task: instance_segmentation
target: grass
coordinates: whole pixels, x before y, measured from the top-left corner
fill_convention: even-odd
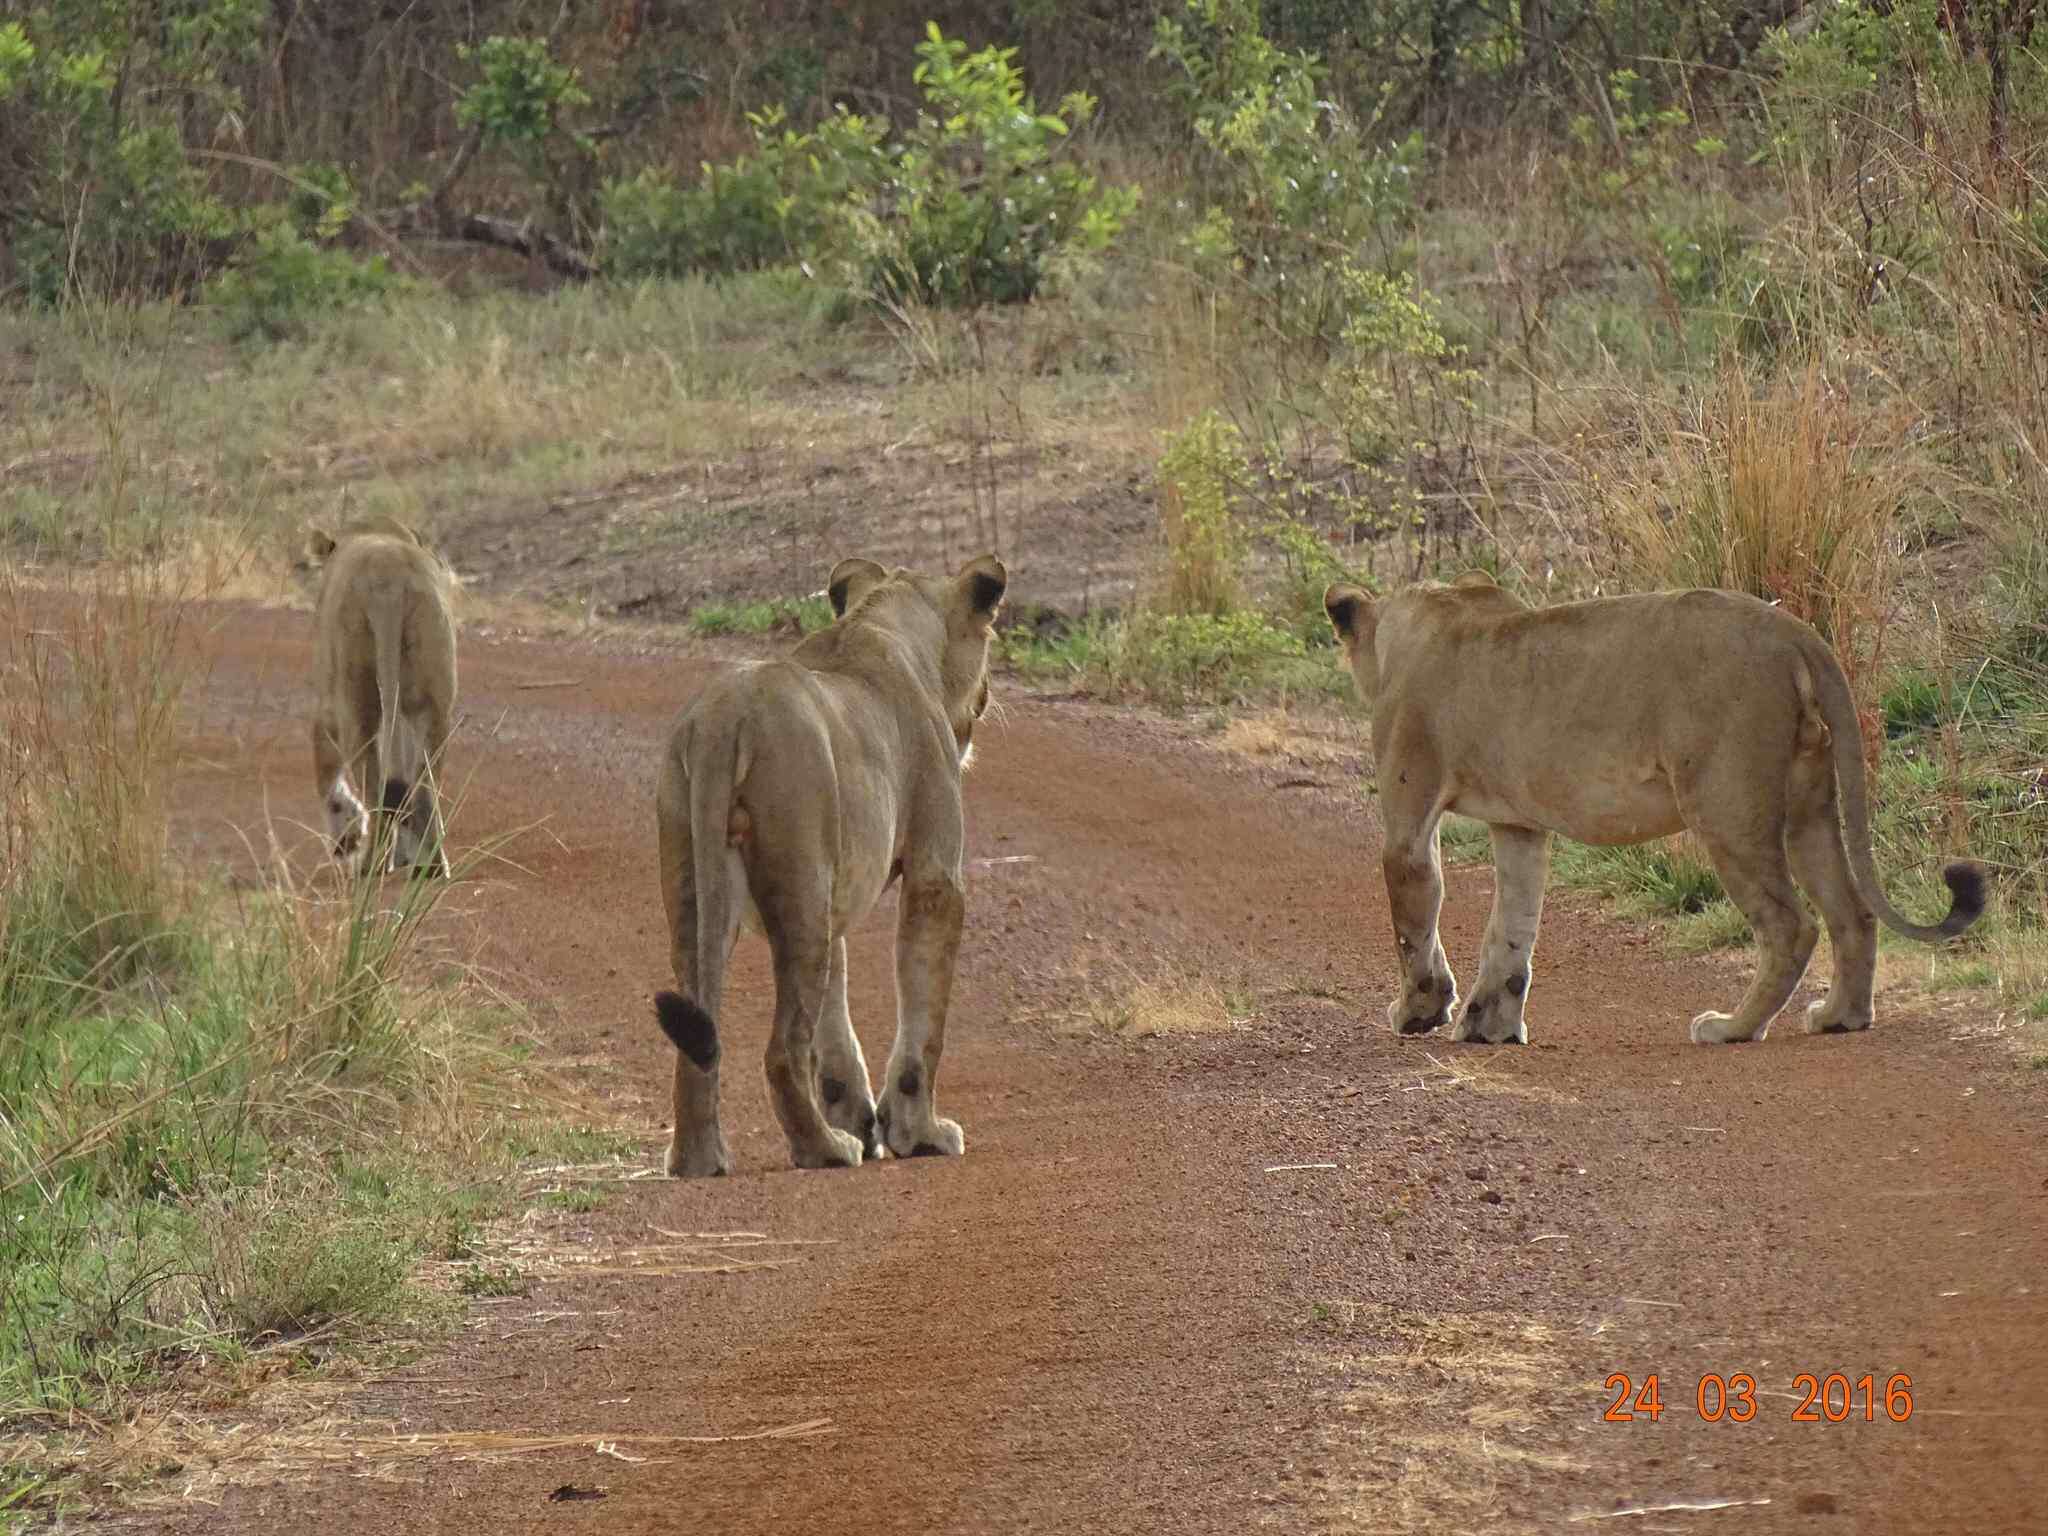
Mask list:
[[[1102,697],[1141,700],[1173,711],[1208,705],[1267,707],[1297,699],[1336,699],[1353,687],[1325,635],[1310,641],[1255,611],[1239,610],[1224,614],[1173,614],[1142,610],[1128,616],[1087,618],[1050,637],[1020,628],[1002,635],[998,658],[1018,675],[1030,681],[1079,687]]]
[[[1534,1320],[1500,1315],[1429,1313],[1340,1298],[1317,1303],[1305,1365],[1323,1384],[1315,1394],[1324,1411],[1312,1433],[1344,1473],[1323,1490],[1341,1524],[1368,1520],[1372,1529],[1390,1532],[1490,1529],[1521,1503],[1528,1489],[1580,1476],[1586,1464],[1564,1448],[1566,1440],[1546,1410],[1576,1405],[1577,1391],[1564,1380],[1561,1357],[1548,1327]]]
[[[1239,1028],[1254,1020],[1259,1010],[1257,999],[1243,976],[1220,979],[1200,975],[1146,974],[1118,955],[1101,956],[1101,969],[1093,959],[1079,961],[1071,975],[1072,1001],[1053,1011],[1062,1031],[1137,1039],[1212,1035]]]
[[[714,601],[700,605],[690,613],[690,628],[699,635],[759,635],[786,629],[806,636],[828,626],[834,618],[829,603],[824,597],[814,595],[799,599],[777,599],[761,601]]]

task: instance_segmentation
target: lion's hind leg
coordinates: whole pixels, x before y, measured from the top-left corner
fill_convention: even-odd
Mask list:
[[[1490,1044],[1527,1043],[1525,1006],[1542,907],[1549,854],[1549,834],[1528,828],[1494,824],[1491,828],[1495,873],[1495,897],[1483,944],[1481,967],[1468,1004],[1452,1030],[1452,1039]]]
[[[825,1118],[831,1125],[858,1138],[868,1159],[880,1154],[875,1102],[861,1046],[852,1028],[848,1006],[846,946],[843,937],[833,942],[823,1010],[816,1037],[819,1073],[818,1088]]]
[[[1758,946],[1758,971],[1733,1016],[1709,1010],[1693,1018],[1690,1033],[1694,1043],[1733,1043],[1760,1040],[1797,987],[1817,942],[1818,928],[1803,904],[1785,861],[1783,819],[1774,818],[1756,851],[1698,829],[1725,890],[1750,921]]]
[[[877,1111],[883,1141],[894,1156],[959,1156],[965,1152],[964,1130],[958,1122],[936,1114],[936,1080],[943,1053],[945,1029],[965,912],[965,891],[957,875],[929,867],[907,873],[902,888],[896,951],[898,1022]]]
[[[830,867],[814,865],[767,888],[757,879],[752,890],[773,952],[776,1004],[764,1062],[770,1098],[798,1168],[852,1167],[863,1160],[862,1139],[827,1122],[819,1101],[818,1025],[826,1010],[834,944],[830,930]],[[794,872],[807,860],[772,861],[767,859],[766,834],[757,828],[756,858]]]
[[[1874,1018],[1873,997],[1877,942],[1877,918],[1856,887],[1847,856],[1834,795],[1832,763],[1821,762],[1825,786],[1810,797],[1787,837],[1787,848],[1797,880],[1821,912],[1828,933],[1833,960],[1833,980],[1827,995],[1809,1005],[1804,1026],[1808,1033],[1854,1032],[1869,1028]]]

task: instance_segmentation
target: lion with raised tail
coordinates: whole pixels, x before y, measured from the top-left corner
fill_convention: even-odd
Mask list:
[[[1532,609],[1476,572],[1448,586],[1432,583],[1378,600],[1352,585],[1329,586],[1324,602],[1371,720],[1388,889],[1403,987],[1388,1016],[1401,1034],[1428,1032],[1454,1018],[1453,1040],[1526,1042],[1525,1012],[1552,831],[1591,844],[1635,844],[1689,829],[1702,844],[1729,896],[1751,922],[1759,952],[1759,971],[1733,1014],[1703,1011],[1690,1024],[1695,1043],[1760,1040],[1800,983],[1819,931],[1799,896],[1801,886],[1819,908],[1833,948],[1834,985],[1806,1014],[1809,1032],[1859,1031],[1872,1025],[1877,921],[1930,944],[1960,935],[1984,909],[1984,871],[1968,861],[1945,867],[1952,907],[1937,924],[1912,923],[1888,901],[1872,859],[1866,768],[1857,713],[1839,660],[1810,626],[1749,595],[1707,590],[1620,596]],[[1450,810],[1490,823],[1497,886],[1476,982],[1464,1011],[1437,933],[1442,890],[1437,834],[1440,817]]]
[[[965,909],[962,781],[975,725],[987,707],[989,638],[1008,577],[1002,562],[986,554],[949,577],[927,577],[852,558],[834,568],[826,588],[837,620],[776,661],[740,665],[710,684],[679,716],[661,760],[656,802],[661,885],[679,990],[657,994],[656,1018],[678,1053],[668,1174],[693,1177],[729,1173],[731,1157],[719,1122],[719,1021],[727,961],[743,923],[768,937],[777,998],[765,1061],[771,1100],[798,1168],[858,1165],[864,1157],[962,1153],[961,1126],[938,1116],[934,1096]],[[901,882],[896,958],[898,1026],[878,1103],[848,1015],[845,936],[892,883]]]
[[[389,517],[370,517],[344,528],[335,537],[314,529],[309,550],[322,569],[316,613],[315,678],[318,697],[312,730],[317,786],[327,811],[335,857],[357,859],[360,873],[381,873],[395,867],[416,867],[434,875],[447,875],[442,811],[435,783],[451,727],[456,687],[454,622],[448,596],[454,577],[413,529]]]

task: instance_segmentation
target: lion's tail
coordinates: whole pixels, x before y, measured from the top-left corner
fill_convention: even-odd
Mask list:
[[[1946,865],[1942,874],[1951,894],[1951,909],[1937,924],[1917,924],[1902,915],[1889,901],[1874,863],[1870,825],[1869,796],[1861,726],[1847,680],[1835,655],[1815,636],[1804,651],[1821,713],[1832,736],[1846,847],[1856,885],[1880,919],[1896,932],[1921,942],[1938,943],[1964,932],[1985,907],[1985,879],[1981,864],[1957,860]]]
[[[672,1043],[699,1071],[711,1071],[720,1059],[716,1020],[721,1007],[726,959],[725,937],[734,931],[735,903],[728,838],[735,786],[742,773],[743,746],[736,733],[730,742],[699,757],[700,772],[688,777],[688,808],[696,914],[696,934],[679,938],[695,944],[695,998],[672,991],[657,992],[655,1003],[658,1024]]]

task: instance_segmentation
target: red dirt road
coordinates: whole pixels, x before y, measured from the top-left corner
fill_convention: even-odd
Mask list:
[[[307,1480],[219,1490],[123,1522],[168,1531],[957,1532],[1505,1531],[1608,1528],[1603,1514],[1690,1503],[1619,1522],[1621,1530],[2040,1531],[2048,1474],[2048,1081],[2017,1069],[1974,1008],[1887,998],[1866,1037],[1809,1039],[1790,1012],[1762,1046],[1694,1048],[1684,1021],[1738,990],[1737,964],[1679,957],[1556,891],[1537,958],[1528,1050],[1395,1039],[1382,1013],[1392,974],[1375,830],[1346,770],[1317,770],[1326,788],[1275,788],[1293,774],[1209,751],[1184,731],[1089,705],[1016,697],[980,734],[969,786],[970,914],[939,1099],[967,1128],[966,1157],[793,1173],[757,1069],[769,1005],[764,944],[743,939],[723,1021],[732,1179],[621,1185],[595,1213],[534,1212],[529,1230],[613,1272],[681,1234],[746,1232],[805,1243],[734,1250],[791,1262],[733,1273],[567,1273],[473,1307],[469,1327],[415,1365],[352,1389],[342,1408],[362,1433],[472,1431],[579,1437],[573,1446],[484,1460],[370,1455]],[[648,1001],[668,979],[652,849],[652,767],[667,724],[714,661],[472,631],[464,635],[457,844],[521,828],[509,870],[451,892],[447,930],[533,1012],[548,1048],[582,1067],[594,1115],[643,1126],[657,1162],[670,1061]],[[298,612],[223,609],[184,829],[199,850],[233,864],[252,828],[316,816],[304,730],[309,620]],[[1208,1035],[1130,1039],[1085,1024],[1086,1005],[1157,977],[1212,978],[1241,998],[1249,1021]],[[873,1064],[891,1030],[892,899],[865,925],[852,954],[853,1016]],[[1454,966],[1469,979],[1491,887],[1485,868],[1452,873],[1444,927]],[[1875,1420],[1800,1422],[1800,1374],[1875,1378]],[[1695,1386],[1706,1373],[1755,1378],[1753,1419],[1703,1421]],[[1605,1423],[1612,1373],[1659,1376],[1662,1418]],[[693,1445],[647,1437],[732,1435],[801,1424],[804,1435]],[[1910,1375],[1911,1417],[1887,1418],[1884,1385]],[[551,1501],[568,1484],[604,1497]]]

